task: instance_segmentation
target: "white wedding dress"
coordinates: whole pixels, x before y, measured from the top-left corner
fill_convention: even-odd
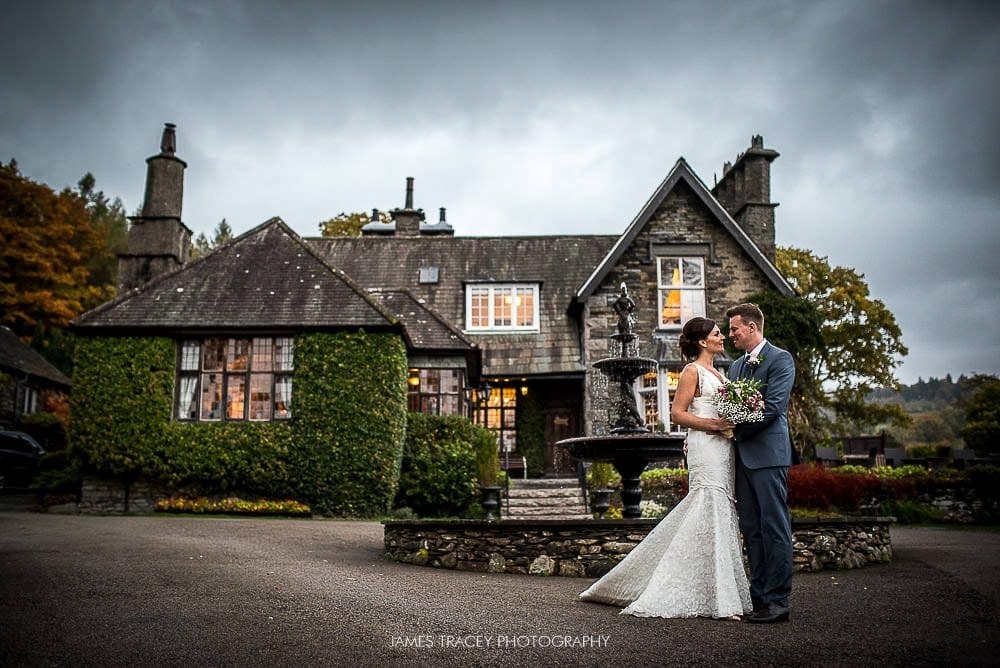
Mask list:
[[[748,613],[752,610],[748,583],[743,561],[734,498],[735,459],[732,442],[716,434],[691,430],[687,440],[688,448],[689,492],[667,516],[615,567],[580,595],[583,600],[626,606],[620,613],[648,617],[706,617],[721,618]],[[693,399],[688,411],[700,417],[719,417],[711,399],[723,382],[715,373],[695,364],[698,371],[701,395]]]

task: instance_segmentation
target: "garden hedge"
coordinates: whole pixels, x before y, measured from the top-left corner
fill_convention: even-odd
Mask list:
[[[176,361],[176,340],[164,337],[80,337],[75,359],[70,445],[83,464],[84,472],[128,481],[140,477],[161,481],[179,489],[193,486],[208,493],[238,491],[270,497],[293,498],[308,504],[319,514],[372,518],[386,513],[396,493],[406,425],[406,349],[399,335],[354,332],[350,333],[309,333],[296,335],[292,420],[263,423],[237,422],[191,423],[171,419]]]

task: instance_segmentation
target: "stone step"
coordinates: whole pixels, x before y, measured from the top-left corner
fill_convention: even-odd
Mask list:
[[[531,489],[559,487],[574,487],[579,488],[579,480],[575,477],[569,478],[548,478],[526,479],[510,479],[510,485],[511,489],[519,488],[520,489]]]
[[[521,498],[511,497],[508,504],[512,507],[516,506],[521,507],[566,507],[575,505],[584,506],[584,497],[578,494],[572,497],[559,498],[555,499],[551,498]]]
[[[539,499],[550,498],[556,499],[582,497],[582,490],[578,487],[573,488],[559,489],[535,489],[531,490],[515,489],[511,489],[509,492],[509,498]]]
[[[558,515],[535,515],[531,516],[505,515],[502,519],[509,520],[586,520],[593,519],[592,514],[560,514]]]
[[[528,516],[578,514],[586,512],[586,508],[581,504],[577,505],[556,507],[532,507],[510,506],[509,515],[521,515]]]

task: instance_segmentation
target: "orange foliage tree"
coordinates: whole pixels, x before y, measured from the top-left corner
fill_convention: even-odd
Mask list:
[[[107,229],[95,225],[84,197],[68,188],[57,193],[46,185],[32,181],[19,172],[16,162],[12,159],[9,164],[0,163],[0,322],[22,337],[29,337],[39,327],[63,327],[74,317],[110,298],[114,292],[114,284],[93,281],[94,258],[108,254]]]

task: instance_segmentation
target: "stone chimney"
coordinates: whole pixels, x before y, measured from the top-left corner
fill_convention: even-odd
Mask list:
[[[119,254],[118,289],[119,293],[141,286],[157,276],[178,269],[186,263],[189,257],[191,232],[181,220],[183,193],[183,180],[186,163],[175,156],[176,146],[175,124],[166,123],[161,140],[160,153],[147,159],[147,173],[143,205],[140,216],[129,217],[132,224],[128,235],[127,252]]]
[[[394,209],[390,213],[395,223],[395,236],[419,236],[421,223],[424,219],[424,213],[422,209],[413,209],[413,177],[407,177],[406,182],[406,192],[405,205],[403,209]]]
[[[770,201],[770,163],[780,155],[776,151],[764,148],[763,136],[753,135],[749,149],[738,155],[733,164],[726,162],[723,167],[722,177],[712,189],[712,193],[770,261],[775,262],[775,220],[774,209],[779,205]]]

